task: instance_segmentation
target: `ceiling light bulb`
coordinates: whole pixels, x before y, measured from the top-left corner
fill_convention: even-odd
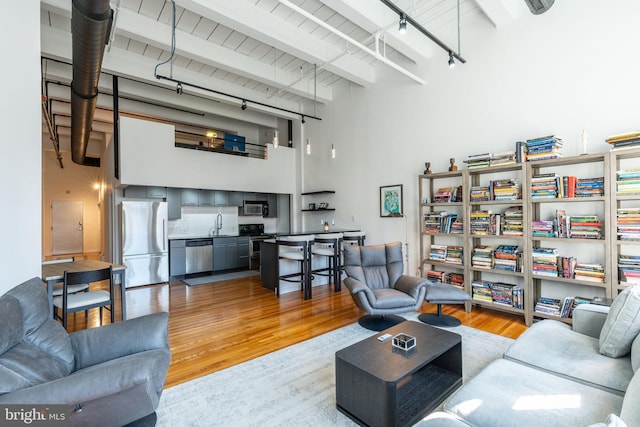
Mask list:
[[[241,108],[242,110],[246,110],[247,109],[247,105],[245,100],[242,100]]]
[[[306,143],[306,154],[309,155],[311,154],[311,147],[310,140],[311,139],[307,138]]]
[[[453,53],[451,52],[449,53],[449,57],[448,64],[450,68],[456,67],[455,66],[455,62],[453,57]]]
[[[182,84],[180,82],[178,83],[177,84],[176,89],[176,93],[181,95],[183,92]]]
[[[331,147],[331,158],[335,159],[336,155],[336,150],[335,152],[334,144],[332,144]]]
[[[273,143],[274,148],[277,148],[279,145],[279,134],[278,130],[274,130]]]
[[[403,34],[407,31],[406,30],[407,23],[406,16],[403,14],[400,15],[399,24],[399,31],[402,35]]]

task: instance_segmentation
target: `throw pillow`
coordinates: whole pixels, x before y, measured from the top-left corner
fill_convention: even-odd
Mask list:
[[[588,427],[627,427],[627,424],[614,414],[610,414],[604,423],[599,423],[593,424]]]
[[[640,331],[640,286],[633,286],[623,290],[613,302],[600,334],[599,341],[599,350],[601,354],[611,357],[622,357],[629,353],[633,341]]]

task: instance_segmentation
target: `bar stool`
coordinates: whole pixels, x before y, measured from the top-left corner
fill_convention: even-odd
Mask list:
[[[366,237],[365,231],[353,231],[349,232],[343,232],[343,245],[351,245],[364,246],[364,242]]]
[[[318,234],[314,236],[314,240],[311,251],[312,255],[315,255],[327,258],[328,264],[327,268],[312,269],[312,273],[321,276],[331,277],[334,284],[334,291],[341,291],[341,272],[342,268],[341,253],[343,233],[327,233],[325,234]]]
[[[303,291],[304,299],[310,299],[312,295],[311,288],[312,283],[311,260],[311,247],[314,239],[314,235],[300,235],[296,236],[283,236],[276,239],[278,255],[279,260],[282,259],[294,260],[300,262],[300,272],[280,275],[280,266],[278,261],[278,280],[290,282],[299,282]],[[280,296],[280,287],[278,282],[276,295]],[[282,246],[286,247],[281,251]]]

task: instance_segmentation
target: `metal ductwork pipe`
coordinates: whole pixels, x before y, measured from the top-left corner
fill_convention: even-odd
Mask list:
[[[109,0],[73,0],[71,24],[72,34],[72,62],[73,74],[71,86],[71,149],[73,162],[85,166],[100,166],[100,158],[87,157],[86,155],[98,94],[98,84],[105,47],[108,42],[114,12],[110,9]]]

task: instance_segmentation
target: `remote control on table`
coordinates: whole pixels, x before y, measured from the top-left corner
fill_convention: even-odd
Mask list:
[[[392,335],[387,333],[388,334],[384,334],[376,338],[380,341],[385,341],[392,337]]]

